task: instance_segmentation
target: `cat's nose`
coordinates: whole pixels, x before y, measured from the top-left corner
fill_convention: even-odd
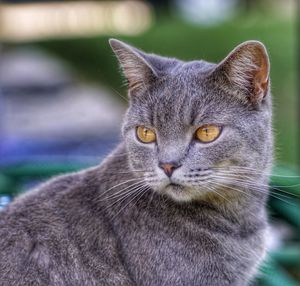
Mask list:
[[[164,170],[165,174],[169,177],[171,177],[175,169],[179,168],[181,165],[175,162],[171,162],[167,163],[160,162],[159,165],[160,168]]]

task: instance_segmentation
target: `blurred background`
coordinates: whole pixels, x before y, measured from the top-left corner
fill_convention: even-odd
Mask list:
[[[270,55],[272,92],[274,104],[274,132],[276,143],[276,163],[271,181],[271,195],[269,205],[272,227],[270,238],[271,255],[268,262],[261,272],[255,285],[300,285],[300,209],[299,199],[300,167],[299,92],[297,82],[299,75],[298,64],[297,27],[299,22],[297,1],[289,0],[224,0],[80,1],[47,1],[3,0],[0,4],[0,208],[5,206],[18,194],[51,176],[97,164],[117,145],[120,139],[120,123],[127,104],[126,89],[115,58],[108,44],[108,38],[114,37],[128,42],[143,50],[186,60],[199,59],[215,62],[222,60],[235,46],[244,41],[253,39],[262,41],[266,46]]]

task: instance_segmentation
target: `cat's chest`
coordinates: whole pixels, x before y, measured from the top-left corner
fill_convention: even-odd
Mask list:
[[[250,254],[251,250],[247,243],[240,247],[235,247],[239,242],[236,240],[226,240],[220,236],[214,237],[204,231],[201,236],[195,236],[187,235],[186,237],[176,234],[172,237],[159,233],[151,235],[137,234],[133,238],[123,240],[122,255],[127,269],[136,284],[140,286],[152,286],[163,285],[167,286],[182,285],[197,286],[201,285],[224,286],[246,285],[241,283],[245,278],[247,274],[252,267],[255,259],[257,259],[257,254]]]
[[[190,222],[185,223],[175,220],[167,223],[162,220],[150,219],[146,220],[135,221],[123,228],[121,242],[123,255],[130,272],[134,276],[134,280],[138,281],[138,285],[199,285],[199,281],[205,276],[201,273],[207,268],[214,268],[217,264],[221,265],[227,254],[222,244],[223,238],[223,234],[213,234],[202,225],[195,225]],[[227,248],[230,249],[230,242],[227,240]]]
[[[122,258],[138,286],[166,285],[243,285],[234,283],[236,277],[242,277],[252,265],[260,254],[256,251],[254,246],[261,243],[259,237],[255,235],[250,239],[241,238],[239,234],[239,225],[208,209],[198,212],[195,217],[191,216],[195,212],[171,212],[172,216],[167,210],[158,209],[154,211],[124,212],[121,220],[116,229],[121,247]]]

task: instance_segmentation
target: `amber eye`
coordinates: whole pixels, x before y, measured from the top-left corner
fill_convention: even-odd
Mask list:
[[[151,143],[156,141],[156,135],[154,131],[143,126],[138,126],[136,130],[136,134],[138,139],[143,143]]]
[[[221,132],[221,127],[215,125],[211,125],[207,124],[208,125],[204,125],[197,129],[196,133],[195,134],[196,139],[204,143],[208,143],[213,141],[217,139]]]

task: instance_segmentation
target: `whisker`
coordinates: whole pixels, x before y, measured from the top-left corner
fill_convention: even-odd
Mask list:
[[[251,197],[250,193],[246,193],[246,192],[239,189],[237,189],[231,186],[226,184],[221,184],[223,183],[213,181],[212,183],[216,185],[218,185],[225,188],[229,188],[236,191],[241,193],[249,197]]]
[[[239,170],[244,171],[248,173],[250,172],[254,174],[257,174],[262,175],[260,174],[268,175],[272,177],[292,178],[298,179],[300,176],[294,175],[288,175],[276,174],[272,172],[257,171],[257,169],[248,167],[236,166],[229,166],[227,167],[215,167],[212,169],[220,169],[226,171],[234,171]]]
[[[113,221],[125,208],[129,206],[129,204],[133,202],[134,200],[135,199],[142,193],[146,190],[147,190],[146,186],[144,186],[142,187],[136,191],[135,192],[135,193],[131,199],[130,198],[129,202],[122,207],[112,218]]]
[[[274,193],[270,193],[269,191],[265,191],[262,189],[261,189],[254,185],[245,185],[243,186],[238,184],[238,186],[245,187],[250,187],[252,190],[259,191],[264,194],[268,194],[273,197],[284,202],[289,204],[293,206],[297,205],[284,199],[281,197],[287,198],[291,198],[287,196],[282,194],[277,194],[276,192],[276,196]],[[227,187],[234,190],[242,193],[249,196],[250,194],[254,195],[252,194],[254,193],[247,193],[243,191],[226,184],[227,185],[217,182],[213,181],[214,184],[218,184],[222,186],[223,187]],[[239,182],[235,182],[236,183],[243,183],[245,182],[241,182],[237,181]],[[234,183],[234,181],[232,182]]]
[[[101,200],[103,201],[105,200],[109,200],[120,196],[127,192],[128,188],[130,192],[131,189],[130,188],[134,187],[140,184],[143,184],[144,183],[143,179],[142,181],[136,182],[120,190],[115,193],[112,194],[108,196],[106,196]]]
[[[143,187],[143,185],[139,185],[134,187],[133,188],[126,192],[127,193],[122,194],[122,196],[115,201],[114,200],[111,204],[107,205],[107,208],[110,208],[116,205],[121,204],[128,198],[142,187]]]
[[[127,197],[127,193],[129,195],[135,191],[137,189],[142,186],[143,186],[144,182],[139,182],[132,185],[131,185],[127,187],[126,188],[121,190],[123,192],[119,192],[120,194],[120,196],[117,196],[115,201],[114,201],[110,204],[106,206],[111,206],[118,202]],[[108,201],[107,199],[106,201]],[[127,189],[129,190],[126,190]],[[124,191],[125,190],[127,191]]]
[[[212,187],[210,187],[206,186],[207,189],[215,193],[221,197],[228,202],[230,202],[227,198],[220,194],[217,190]]]
[[[195,183],[193,182],[197,183],[204,182],[208,181],[211,177],[207,177],[209,178],[198,179],[200,178],[195,179],[191,179],[185,181],[188,183]]]
[[[236,189],[231,186],[228,186],[224,184],[213,182],[213,184],[218,185],[224,188],[229,188],[233,190],[241,193],[249,197],[250,199],[251,197],[251,195],[246,193],[247,192],[241,191],[243,190]],[[248,213],[254,217],[256,217],[256,214],[250,213]]]
[[[102,193],[101,194],[100,198],[101,197],[108,192],[117,187],[128,183],[133,181],[142,180],[141,178],[132,178],[134,179],[130,179],[120,183],[116,185],[115,185]]]
[[[110,174],[114,175],[123,174],[129,174],[140,173],[144,173],[142,172],[147,173],[152,173],[152,171],[142,170],[132,170],[134,171],[120,172],[101,172],[101,174]]]
[[[277,188],[290,188],[299,186],[300,184],[296,184],[285,186],[287,185],[269,185],[258,182],[257,181],[253,181],[251,177],[246,177],[250,179],[248,180],[244,180],[239,176],[237,176],[233,174],[223,174],[223,177],[221,178],[228,179],[234,179],[241,182],[255,185],[260,186],[267,187],[268,189],[272,189],[286,194],[292,196],[300,198],[300,195],[280,189]],[[222,172],[218,172],[221,174],[222,176]],[[218,174],[217,176],[219,176]]]
[[[294,206],[296,205],[280,197],[281,196],[285,198],[289,198],[288,197],[281,194],[272,194],[268,192],[263,192],[261,193],[268,194],[273,197],[284,202]],[[253,193],[248,193],[245,192],[239,189],[235,188],[234,188],[231,186],[218,183],[214,182],[216,184],[218,184],[222,186],[223,187],[229,188],[238,192],[243,193],[243,194],[248,196],[249,198],[251,194],[253,195]],[[250,189],[258,191],[262,191],[262,189],[256,188],[252,186],[252,188]]]
[[[113,91],[123,99],[127,102],[129,102],[128,98],[124,96],[119,92],[115,89],[113,87],[112,89]]]
[[[255,188],[263,187],[268,189],[269,191],[270,187],[271,186],[261,183],[260,183],[256,181],[248,180],[238,179],[229,175],[230,176],[226,175],[226,176],[215,175],[214,178],[225,179],[230,180],[230,182],[232,182],[236,183],[240,186],[241,186],[240,183],[241,183],[246,187],[257,187]],[[280,191],[282,190],[277,189]],[[280,195],[284,196],[281,194],[280,194]]]

